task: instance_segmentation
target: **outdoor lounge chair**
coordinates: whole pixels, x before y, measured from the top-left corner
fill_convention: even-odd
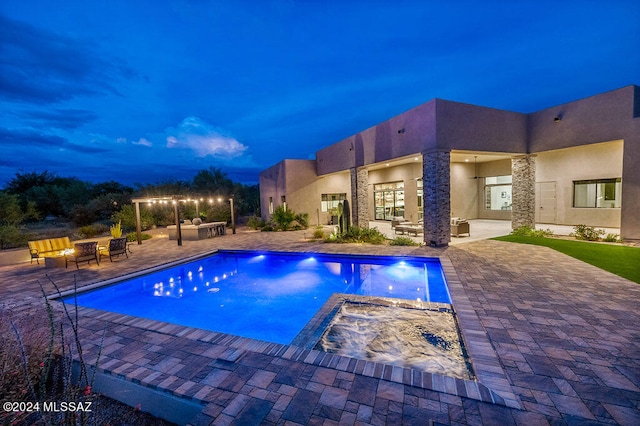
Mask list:
[[[419,233],[420,234],[424,234],[424,228],[423,224],[416,224],[409,222],[405,222],[398,224],[395,228],[395,234],[401,233],[402,234],[412,234],[417,237]]]
[[[451,235],[458,237],[462,234],[468,234],[470,237],[470,229],[468,221],[464,219],[456,218],[451,218]]]
[[[108,256],[111,262],[113,257],[123,254],[128,258],[127,250],[126,246],[127,242],[127,237],[118,238],[110,239],[107,246],[99,248],[99,259],[101,260],[102,256]]]
[[[87,261],[90,265],[90,261],[95,259],[97,265],[99,265],[98,253],[97,248],[97,242],[85,242],[81,243],[75,243],[73,253],[65,255],[65,268],[68,267],[68,262],[75,262],[78,270],[79,268],[78,262]]]

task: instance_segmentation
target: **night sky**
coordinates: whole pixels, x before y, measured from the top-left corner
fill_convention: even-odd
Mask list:
[[[197,171],[217,166],[236,182],[257,183],[259,172],[285,158],[314,159],[315,151],[437,97],[518,112],[530,112],[640,82],[640,0],[570,1],[281,1],[1,0],[0,13],[0,188],[17,173],[48,171],[93,182],[115,180],[125,184],[157,183],[170,179],[191,180]]]

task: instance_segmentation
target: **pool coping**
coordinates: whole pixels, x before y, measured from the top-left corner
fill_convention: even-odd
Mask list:
[[[225,346],[229,348],[216,358],[221,361],[235,363],[248,351],[284,359],[388,381],[518,409],[522,409],[522,403],[513,391],[495,350],[491,344],[484,329],[448,256],[443,253],[438,256],[412,255],[408,257],[439,258],[452,300],[452,306],[461,330],[461,334],[477,380],[464,380],[438,374],[347,357],[292,345],[279,344],[195,328],[88,308],[78,307],[78,315],[123,326],[133,327],[202,342]],[[138,368],[135,375],[125,373],[122,367],[113,368],[98,365],[96,370],[115,377],[205,404],[205,400],[197,394],[188,396],[178,388],[172,390],[159,383],[137,378],[144,376]],[[127,278],[146,274],[161,269],[215,254],[221,250],[214,250],[148,268],[126,275]],[[48,299],[58,299],[72,294],[77,291],[85,291],[122,281],[126,276],[121,276],[50,295]]]

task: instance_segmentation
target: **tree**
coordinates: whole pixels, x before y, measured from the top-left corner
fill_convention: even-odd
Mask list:
[[[207,170],[202,170],[197,173],[193,180],[193,190],[204,195],[220,195],[233,193],[233,181],[227,177],[227,175],[218,168],[212,166]]]
[[[0,225],[5,225],[16,226],[23,222],[24,218],[24,215],[20,207],[18,196],[1,191],[0,194]]]
[[[26,193],[30,189],[34,187],[39,187],[52,184],[58,176],[45,170],[44,172],[16,173],[16,176],[10,180],[5,187],[8,193],[18,195]]]

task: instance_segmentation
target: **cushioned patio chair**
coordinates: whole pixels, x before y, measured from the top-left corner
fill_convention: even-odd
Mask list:
[[[103,256],[108,256],[111,262],[113,257],[123,254],[128,258],[127,250],[126,246],[127,242],[127,237],[118,238],[110,239],[107,246],[99,248],[99,259],[101,260]]]
[[[79,269],[78,262],[87,261],[89,265],[91,260],[95,260],[97,265],[99,265],[98,253],[97,248],[97,242],[85,242],[81,243],[75,243],[73,253],[65,255],[65,268],[68,267],[68,262],[75,262],[77,269]]]
[[[470,237],[470,230],[469,223],[465,219],[455,218],[451,218],[451,235],[458,237],[462,234],[468,234]]]

